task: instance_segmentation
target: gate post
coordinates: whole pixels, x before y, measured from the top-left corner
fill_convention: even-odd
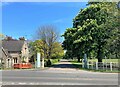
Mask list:
[[[112,62],[110,62],[110,69],[112,72]]]
[[[37,68],[40,68],[40,53],[37,53]]]
[[[98,62],[96,62],[96,70],[98,70]]]

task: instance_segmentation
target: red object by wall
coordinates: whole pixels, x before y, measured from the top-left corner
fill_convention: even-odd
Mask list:
[[[16,69],[27,69],[32,68],[32,64],[28,63],[18,63],[20,64],[15,64],[12,66]]]

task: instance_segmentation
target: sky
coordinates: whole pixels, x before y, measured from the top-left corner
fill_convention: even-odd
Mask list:
[[[6,2],[2,3],[2,32],[4,35],[11,36],[14,38],[18,38],[23,36],[28,39],[32,39],[35,35],[38,28],[43,25],[52,25],[56,26],[59,31],[61,35],[65,32],[66,28],[69,28],[73,26],[72,19],[77,15],[80,10],[81,9],[86,7],[87,2],[8,2],[4,3]]]

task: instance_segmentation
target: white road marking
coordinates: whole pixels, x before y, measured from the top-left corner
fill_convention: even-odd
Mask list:
[[[35,83],[28,83],[31,85],[35,85]]]
[[[15,85],[15,83],[13,82],[10,84]]]
[[[61,82],[63,83],[59,82],[58,83],[50,82],[39,82],[41,83],[35,82],[30,83],[28,82],[29,83],[17,82],[13,84],[11,82],[7,82],[2,85],[118,85],[116,84],[111,84],[101,83],[103,84],[99,83],[101,84],[96,83],[98,84],[92,83],[67,83]]]
[[[26,83],[19,83],[17,84],[24,85],[28,83]]]

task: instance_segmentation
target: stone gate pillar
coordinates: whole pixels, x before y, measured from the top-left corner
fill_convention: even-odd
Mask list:
[[[40,68],[41,67],[40,58],[40,53],[37,53],[37,68]]]

